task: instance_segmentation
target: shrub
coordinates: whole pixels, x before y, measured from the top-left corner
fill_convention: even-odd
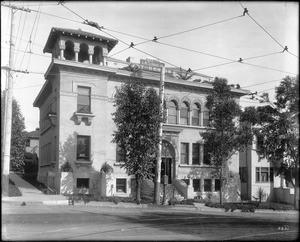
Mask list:
[[[71,165],[67,160],[61,167],[61,171],[64,172],[73,172],[73,170]]]
[[[19,189],[11,179],[9,179],[9,197],[23,196],[22,195],[22,194],[20,190]]]

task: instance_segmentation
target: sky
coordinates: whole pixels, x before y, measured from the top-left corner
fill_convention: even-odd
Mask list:
[[[42,52],[52,27],[77,29],[117,39],[118,43],[108,56],[123,60],[133,56],[135,63],[148,57],[156,58],[170,67],[180,67],[213,77],[227,78],[229,84],[238,84],[243,88],[259,94],[268,92],[271,100],[274,100],[275,87],[279,85],[281,80],[288,75],[295,76],[299,73],[299,2],[267,1],[254,2],[242,1],[215,1],[211,2],[199,1],[145,1],[65,1],[61,4],[49,1],[40,2],[36,1],[12,1],[11,4],[33,10],[29,12],[19,10],[14,13],[15,44],[14,69],[29,72],[28,74],[18,72],[14,73],[13,97],[18,101],[25,120],[26,130],[31,131],[36,129],[39,125],[39,109],[32,106],[34,101],[45,82],[44,75],[51,61],[51,54]],[[11,19],[11,9],[1,5],[1,66],[8,66]],[[82,23],[85,19],[95,22],[104,27],[101,31]],[[1,68],[1,90],[5,90],[6,71]],[[241,101],[241,105],[253,105],[249,95]],[[152,40],[154,36],[158,38],[158,43],[144,40]],[[135,44],[134,48],[128,48],[131,42]],[[243,16],[244,8],[249,12]],[[285,46],[289,47],[287,51],[283,51]],[[1,4],[10,2],[1,0]],[[242,57],[242,63],[237,61]]]

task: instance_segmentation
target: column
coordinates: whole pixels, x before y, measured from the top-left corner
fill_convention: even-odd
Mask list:
[[[189,145],[188,161],[188,165],[192,165],[192,143],[188,143]]]
[[[177,121],[176,119],[176,123],[179,124],[180,124],[180,116],[179,103],[176,110]]]
[[[89,63],[92,64],[93,61],[92,60],[94,52],[94,46],[89,45],[88,48],[89,59]]]
[[[202,194],[204,191],[204,179],[201,178],[200,181],[200,193]]]
[[[199,157],[200,155],[200,165],[203,165],[203,161],[204,147],[202,143],[200,145]]]
[[[203,126],[203,112],[201,109],[199,120],[199,125],[202,126]]]
[[[188,125],[192,125],[192,112],[190,108],[188,110]]]
[[[80,49],[80,44],[78,43],[74,43],[74,49],[75,57],[75,61],[78,62],[78,56]]]
[[[66,59],[64,57],[64,51],[66,47],[65,45],[65,41],[64,40],[60,40],[59,43],[60,57],[58,57],[62,60]]]
[[[107,48],[102,48],[103,61],[103,65],[107,65],[107,58],[108,52]]]
[[[215,192],[215,179],[211,179],[212,183],[211,181],[212,190],[211,188],[212,192]]]

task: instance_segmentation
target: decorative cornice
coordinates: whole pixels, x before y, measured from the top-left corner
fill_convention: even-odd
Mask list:
[[[61,91],[59,92],[60,96],[66,96],[73,97],[77,97],[77,93],[69,92],[65,92]]]

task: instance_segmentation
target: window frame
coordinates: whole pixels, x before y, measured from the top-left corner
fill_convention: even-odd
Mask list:
[[[201,107],[198,103],[194,103],[192,109],[192,120],[191,124],[194,126],[200,126],[200,119]],[[197,115],[195,115],[195,111],[197,111]],[[196,119],[196,123],[195,121]]]
[[[91,137],[86,135],[77,135],[76,153],[76,160],[79,161],[90,161],[91,157]],[[78,152],[79,148],[78,146],[78,142],[80,138],[87,138],[88,140],[88,156],[80,156],[80,154]]]
[[[77,86],[77,113],[91,113],[91,87],[83,86]],[[88,104],[86,104],[82,102],[79,99],[83,97],[88,98]],[[86,94],[80,93],[80,90],[88,90],[88,95]],[[85,110],[86,109],[88,110]]]
[[[274,171],[273,167],[260,167],[255,167],[255,182],[258,183],[273,183],[274,181]],[[266,176],[262,176],[262,173],[265,174],[266,174]],[[263,177],[266,177],[266,179],[263,179]],[[262,168],[265,169],[262,171]]]
[[[178,106],[177,102],[173,100],[169,100],[171,101],[168,101],[168,117],[167,119],[169,124],[178,124],[177,118],[178,114],[177,115]],[[175,114],[169,114],[172,113],[170,108],[174,108],[175,108]],[[171,123],[170,120],[171,117],[175,118],[175,122],[172,121]],[[171,103],[175,105],[175,106],[169,104],[171,104]],[[172,110],[174,111],[173,109]]]
[[[192,183],[193,181],[193,186],[194,192],[200,192],[201,190],[201,179],[193,179]],[[194,189],[197,188],[199,189]]]
[[[183,164],[188,165],[189,163],[189,143],[185,142],[181,142],[180,159],[181,157],[180,162],[180,164]],[[185,148],[185,152],[183,152],[183,146],[187,146]],[[185,159],[182,158],[185,157]]]
[[[204,192],[212,192],[212,179],[204,179]],[[207,190],[208,187],[206,186],[208,185],[207,182],[209,182],[209,189]]]
[[[198,143],[192,143],[192,165],[200,165],[200,144]],[[197,153],[193,151],[197,150]],[[194,147],[197,146],[196,148]],[[196,159],[196,163],[195,161]]]
[[[180,115],[180,124],[184,125],[188,125],[189,123],[189,106],[186,102],[182,102],[181,104]]]
[[[125,178],[116,178],[116,193],[127,193],[127,179]],[[122,184],[118,184],[118,180],[119,182],[121,181],[124,183]]]

